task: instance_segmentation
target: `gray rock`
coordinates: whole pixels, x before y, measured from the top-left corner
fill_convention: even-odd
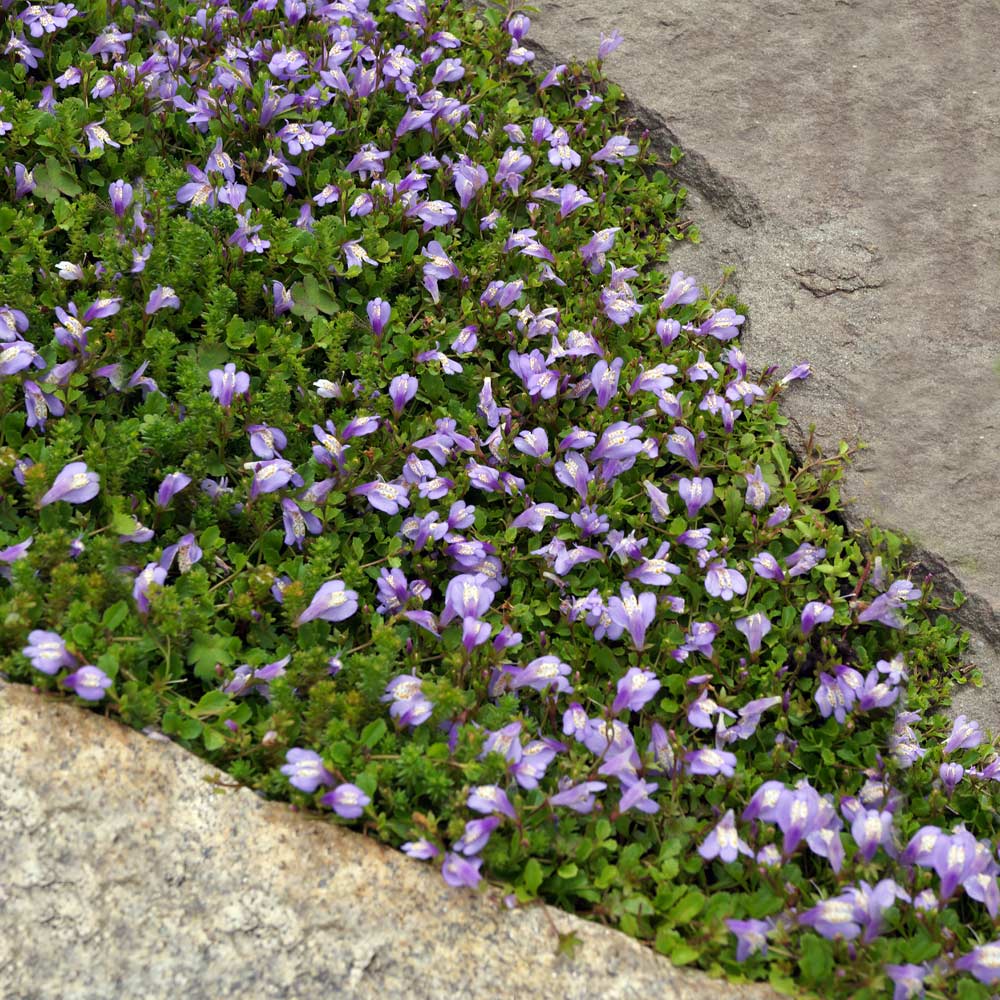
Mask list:
[[[974,652],[988,679],[987,689],[963,689],[958,706],[1000,731],[1000,336],[995,315],[1000,294],[1000,82],[994,51],[1000,32],[1000,7],[971,1],[914,0],[904,6],[855,0],[643,0],[542,0],[528,41],[550,62],[593,58],[600,32],[620,29],[627,39],[605,67],[633,101],[637,128],[648,127],[661,151],[678,144],[687,153],[673,173],[693,192],[689,214],[701,228],[703,244],[681,248],[669,262],[714,284],[723,265],[736,267],[734,288],[751,309],[745,347],[755,368],[812,361],[816,377],[790,393],[784,409],[801,439],[815,423],[818,443],[835,452],[839,440],[867,443],[846,476],[849,522],[871,520],[910,537],[916,573],[930,568],[945,595],[956,585],[973,598],[958,616],[978,637]]]
[[[512,911],[471,891],[449,889],[431,869],[358,834],[231,786],[225,775],[169,742],[157,742],[96,714],[21,687],[0,684],[0,996],[7,1000],[229,1000],[311,1000],[315,998],[410,1000],[437,998],[662,998],[670,1000],[777,1000],[768,988],[725,984],[694,971],[680,970],[631,938],[548,907],[534,906]],[[558,953],[559,935],[574,933],[581,942],[573,958]]]

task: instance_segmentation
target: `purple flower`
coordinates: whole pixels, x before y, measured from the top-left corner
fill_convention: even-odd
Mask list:
[[[942,749],[945,754],[950,754],[960,749],[971,749],[979,746],[982,742],[984,737],[979,723],[961,713],[954,721],[952,730]]]
[[[712,501],[714,494],[714,484],[710,477],[694,477],[693,479],[681,478],[678,483],[678,493],[686,505],[688,517],[693,518],[700,509]]]
[[[878,670],[874,668],[866,675],[863,686],[858,696],[858,704],[862,711],[869,711],[876,708],[886,708],[893,704],[898,696],[899,690],[883,681]]]
[[[619,629],[628,631],[635,649],[640,650],[644,647],[646,631],[655,618],[656,608],[656,597],[648,591],[636,596],[628,582],[622,584],[620,594],[611,596],[607,602],[607,609],[612,621]]]
[[[754,852],[739,836],[736,828],[734,811],[730,808],[705,840],[698,848],[698,853],[704,860],[709,861],[719,857],[724,863],[730,863],[736,860],[739,854],[752,857]]]
[[[494,179],[504,189],[515,195],[519,194],[519,188],[523,179],[522,174],[531,167],[532,162],[530,158],[521,147],[508,147],[499,160]]]
[[[734,777],[737,760],[736,756],[730,752],[708,748],[704,748],[699,750],[686,753],[684,757],[689,773],[699,775],[713,776],[721,774],[727,777]]]
[[[0,308],[0,342],[20,339],[19,335],[27,332],[29,324],[25,312],[3,304]]]
[[[287,437],[280,429],[270,427],[266,425],[252,425],[247,428],[250,436],[250,446],[253,453],[262,459],[270,460],[280,456],[281,450],[287,447]]]
[[[624,42],[624,38],[616,28],[607,36],[603,31],[600,36],[600,43],[598,49],[598,60],[603,60],[615,51]]]
[[[7,342],[0,352],[0,375],[13,375],[33,365],[39,368],[45,368],[45,361],[37,352],[32,343],[20,340],[15,340],[11,342]]]
[[[376,298],[368,302],[366,307],[372,332],[377,339],[382,337],[385,328],[388,324],[391,317],[391,305],[380,298]]]
[[[756,790],[742,815],[743,820],[750,820],[759,819],[765,822],[776,822],[779,809],[784,799],[792,793],[778,781],[767,781]]]
[[[1000,939],[977,947],[956,961],[955,968],[959,970],[968,972],[975,978],[981,982],[991,984],[1000,979]]]
[[[789,372],[778,381],[778,385],[785,386],[794,380],[810,378],[812,374],[812,369],[810,363],[803,363],[794,366]]]
[[[651,515],[654,523],[664,523],[670,515],[668,495],[653,484],[648,481],[644,481],[644,488],[650,500]]]
[[[725,561],[718,559],[709,564],[705,579],[705,588],[710,595],[726,601],[732,600],[735,595],[744,595],[747,591],[747,583],[743,575],[734,569],[727,567]]]
[[[100,479],[98,474],[89,470],[84,462],[73,462],[64,467],[57,476],[52,486],[41,498],[38,505],[44,507],[54,502],[63,501],[73,504],[81,504],[93,499],[99,492]]]
[[[446,625],[456,617],[478,619],[488,610],[495,596],[495,585],[483,572],[473,574],[460,574],[449,581],[445,591],[445,609],[441,616],[441,624]]]
[[[549,797],[548,801],[551,806],[559,806],[567,808],[581,814],[588,814],[593,811],[596,801],[596,793],[603,791],[607,788],[606,783],[599,781],[585,781],[579,784],[567,787],[558,793]]]
[[[964,767],[960,764],[953,762],[946,762],[941,764],[939,771],[939,775],[945,790],[946,795],[950,798],[958,784],[962,779],[965,773]]]
[[[15,162],[15,189],[14,196],[16,200],[24,197],[34,191],[37,186],[32,170],[27,169],[21,162]]]
[[[147,315],[151,315],[161,309],[169,307],[175,309],[179,309],[181,305],[180,301],[173,288],[169,286],[158,285],[151,293],[144,310]]]
[[[590,240],[578,250],[581,256],[594,275],[602,272],[606,265],[606,254],[613,248],[617,234],[620,230],[620,226],[595,232]]]
[[[634,580],[650,586],[666,586],[672,582],[672,577],[681,573],[680,568],[665,558],[669,552],[670,542],[662,542],[654,558],[644,558],[641,563],[627,574],[628,580]],[[608,539],[612,537],[610,533]]]
[[[235,396],[244,396],[249,392],[250,378],[248,373],[242,371],[238,372],[234,363],[227,363],[223,369],[214,369],[209,372],[209,378],[211,386],[211,393],[221,406],[227,409],[231,407]]]
[[[801,618],[801,631],[804,636],[808,636],[816,625],[830,621],[834,615],[834,609],[827,603],[815,601],[809,601],[803,610]]]
[[[302,478],[296,474],[291,463],[283,459],[275,459],[267,461],[244,463],[244,468],[253,472],[253,477],[250,494],[250,500],[254,499],[261,494],[273,493],[291,483],[302,485]]]
[[[81,323],[78,317],[78,310],[74,303],[70,303],[67,311],[58,306],[54,309],[61,325],[57,324],[54,328],[57,342],[73,351],[85,352],[88,344],[86,335],[92,328]]]
[[[109,187],[109,197],[113,211],[117,218],[122,219],[132,202],[133,196],[133,186],[120,179],[113,182]]]
[[[107,318],[120,312],[122,297],[100,297],[91,304],[84,313],[82,322],[86,323],[97,319]]]
[[[465,858],[458,854],[449,852],[445,856],[441,871],[444,881],[449,885],[456,888],[464,887],[473,888],[477,887],[481,880],[480,869],[482,862],[482,857]]]
[[[332,580],[323,584],[316,593],[309,605],[293,623],[297,626],[318,619],[333,622],[343,621],[352,616],[358,609],[358,596],[355,591],[346,589],[342,580]]]
[[[132,39],[132,33],[125,33],[120,31],[115,23],[109,24],[86,51],[91,55],[100,55],[102,63],[106,63],[114,56],[122,57],[126,55],[126,47],[125,43]]]
[[[84,665],[63,679],[63,685],[73,690],[77,696],[89,701],[97,701],[102,699],[106,690],[111,687],[112,681],[101,668],[91,665]]]
[[[510,523],[510,527],[517,529],[526,528],[534,532],[539,532],[544,526],[546,520],[550,517],[565,521],[569,516],[552,503],[541,503],[530,505]]]
[[[473,162],[463,155],[458,163],[452,167],[455,188],[460,197],[460,206],[463,211],[468,208],[477,194],[489,182],[489,175],[484,167]]]
[[[44,432],[46,420],[50,412],[58,417],[65,413],[65,406],[57,397],[45,391],[34,381],[26,379],[23,384],[27,417],[27,424],[29,428],[37,427]]]
[[[648,814],[654,814],[659,811],[659,805],[650,798],[651,794],[658,790],[659,785],[655,782],[647,782],[642,779],[637,779],[626,785],[622,785],[625,789],[619,801],[618,812],[623,814],[633,808]]]
[[[814,698],[823,718],[828,718],[833,714],[838,724],[843,724],[846,718],[846,713],[851,706],[846,699],[841,687],[833,677],[825,672],[820,672],[819,677],[819,683],[814,694]]]
[[[275,280],[272,283],[272,297],[274,314],[275,318],[291,310],[295,304],[291,293],[282,282]]]
[[[859,614],[858,621],[862,623],[877,621],[891,628],[900,629],[904,628],[904,623],[897,613],[909,601],[917,600],[921,595],[920,590],[907,580],[901,580],[893,583],[887,592],[876,597],[869,607]]]
[[[29,659],[34,668],[48,675],[54,675],[63,667],[69,668],[74,665],[75,661],[72,655],[68,652],[64,640],[55,632],[39,630],[32,630],[28,636],[28,645],[22,649],[22,654]]]
[[[739,920],[726,918],[725,923],[729,929],[737,938],[736,960],[741,962],[759,951],[763,956],[767,956],[767,936],[773,928],[773,922],[755,919]]]
[[[736,628],[747,638],[751,655],[759,652],[763,637],[771,631],[771,624],[768,618],[761,612],[756,612],[748,616],[739,619],[734,622]]]
[[[624,361],[621,357],[614,359],[610,365],[602,359],[595,364],[590,374],[590,380],[596,392],[598,407],[603,411],[617,392],[620,374]]]
[[[83,126],[84,133],[88,141],[89,148],[88,152],[94,152],[95,150],[104,151],[105,146],[110,146],[116,149],[120,149],[120,144],[112,140],[111,136],[103,127],[104,118],[100,122],[92,123]]]
[[[419,380],[415,377],[408,374],[403,374],[393,378],[390,384],[389,393],[392,404],[393,414],[398,418],[402,413],[404,408],[416,395],[419,385]]]
[[[472,787],[468,795],[467,806],[475,811],[486,815],[499,813],[513,820],[517,820],[517,815],[506,793],[498,785],[482,785]]]
[[[697,362],[687,369],[685,373],[688,381],[692,382],[705,381],[709,378],[718,378],[718,371],[705,358],[704,352],[699,352],[699,357]]]
[[[176,557],[179,570],[183,575],[202,559],[203,551],[197,543],[193,533],[188,533],[181,537],[177,543],[164,547],[159,564],[163,569],[169,572]],[[149,538],[153,533],[149,531]],[[129,540],[135,540],[134,536]]]
[[[341,783],[331,791],[323,795],[320,800],[321,804],[331,807],[340,817],[348,819],[356,819],[362,815],[365,807],[371,803],[370,797],[354,784],[348,783]]]
[[[169,474],[164,478],[157,491],[155,504],[158,509],[166,510],[174,496],[186,488],[192,482],[191,478],[182,472],[176,471]]]
[[[594,162],[604,162],[616,165],[621,165],[626,157],[633,156],[639,152],[639,147],[630,141],[626,135],[618,135],[610,138],[601,149],[590,158]]]
[[[911,964],[886,964],[883,969],[895,985],[892,1000],[910,1000],[923,996],[924,992],[924,980],[929,972],[928,967]]]
[[[282,498],[281,503],[286,545],[297,545],[301,551],[307,532],[318,536],[322,531],[322,523],[314,514],[304,511],[292,499]]]
[[[793,578],[810,572],[824,557],[827,549],[814,546],[809,543],[802,543],[797,550],[785,558],[785,565],[790,569],[789,576]]]
[[[642,427],[623,421],[618,421],[609,426],[602,434],[595,447],[590,451],[590,460],[595,461],[623,461],[636,456],[643,450],[642,442],[638,440],[643,434]]]
[[[430,293],[434,304],[439,303],[438,281],[459,277],[461,272],[445,251],[439,242],[435,240],[430,242],[421,252],[425,262],[423,266],[424,285]]]
[[[133,597],[141,614],[146,615],[150,609],[149,594],[150,586],[162,586],[166,583],[167,569],[156,562],[150,562],[137,574],[133,586]]]
[[[740,326],[745,320],[744,316],[736,314],[735,310],[727,308],[713,313],[709,318],[702,323],[698,331],[701,336],[710,335],[721,341],[726,341],[738,335]]]
[[[667,451],[671,454],[681,458],[688,462],[696,471],[699,467],[699,463],[694,436],[689,430],[681,426],[675,426],[667,441]]]
[[[428,860],[432,859],[440,854],[440,849],[424,838],[421,838],[416,841],[407,842],[401,845],[401,850],[410,857],[420,860]]]
[[[567,453],[564,459],[556,462],[553,468],[556,479],[561,483],[575,490],[583,501],[586,500],[592,475],[589,467],[583,456],[577,452],[572,451]]]
[[[859,848],[858,856],[866,862],[871,861],[880,846],[884,847],[888,853],[893,854],[893,818],[890,812],[873,809],[863,809],[858,811],[852,822],[851,833]]]
[[[320,785],[332,785],[335,779],[325,767],[320,756],[316,752],[299,748],[290,748],[286,754],[286,764],[280,768],[281,773],[287,776],[292,786],[308,794],[314,793]]]
[[[572,693],[572,688],[565,679],[571,672],[570,666],[552,654],[534,659],[524,668],[513,668],[511,686],[515,690],[524,687],[529,687],[541,693],[553,688],[558,693]]]
[[[698,280],[692,276],[687,276],[681,271],[676,271],[671,276],[667,290],[661,300],[659,308],[662,313],[674,305],[685,305],[692,304],[698,300],[699,294]]]
[[[837,897],[823,901],[799,916],[799,923],[811,927],[824,937],[830,940],[841,938],[851,940],[861,933],[861,922],[862,917],[852,895],[844,894]]]
[[[639,711],[654,697],[661,687],[661,683],[651,671],[646,671],[632,666],[618,682],[616,697],[612,705],[612,713],[616,715],[626,709],[630,711]]]
[[[462,837],[453,846],[454,850],[468,857],[478,854],[487,844],[493,831],[500,825],[501,819],[496,816],[489,816],[483,819],[467,821]]]
[[[791,855],[799,845],[801,841],[821,825],[820,820],[824,812],[823,801],[815,790],[807,784],[802,784],[793,790],[781,795],[775,813],[775,819],[783,834],[783,852],[785,856]]]
[[[764,525],[768,528],[773,528],[785,522],[791,514],[790,506],[785,502],[776,507]]]
[[[379,480],[364,484],[351,490],[351,495],[364,496],[372,507],[385,513],[391,515],[397,514],[401,508],[409,507],[408,488],[405,484],[383,482]]]
[[[390,715],[399,725],[416,727],[429,719],[433,711],[433,705],[421,691],[422,680],[414,675],[400,675],[390,682],[380,700],[384,702],[391,702],[389,710]]]
[[[758,512],[768,501],[771,493],[770,486],[765,482],[759,463],[752,474],[745,474],[747,485],[745,497],[745,504]]]

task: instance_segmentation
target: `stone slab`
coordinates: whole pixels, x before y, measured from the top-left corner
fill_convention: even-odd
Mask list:
[[[627,40],[606,62],[606,73],[627,91],[639,127],[649,128],[663,153],[678,144],[687,153],[674,172],[693,192],[689,213],[702,230],[703,244],[681,248],[669,262],[714,285],[724,265],[736,268],[732,284],[751,310],[745,345],[754,368],[812,361],[816,377],[791,391],[784,408],[802,439],[815,423],[820,443],[833,450],[840,439],[868,444],[847,474],[845,494],[854,499],[848,520],[870,519],[910,537],[919,572],[932,571],[945,592],[958,585],[971,598],[960,617],[977,636],[973,654],[988,677],[987,689],[961,691],[959,707],[1000,731],[1000,94],[1000,6],[972,0],[716,0],[539,0],[529,40],[544,62],[594,58],[599,34],[618,28]]]
[[[432,869],[359,834],[240,789],[225,788],[226,775],[171,743],[157,741],[64,701],[0,682],[0,992],[4,1000],[316,1000],[335,997],[339,1000],[521,1000],[532,997],[566,1000],[778,1000],[767,987],[733,985],[678,968],[629,937],[549,907],[533,906],[513,911],[472,891],[449,889]],[[558,952],[559,935],[573,932],[582,942],[572,959]]]

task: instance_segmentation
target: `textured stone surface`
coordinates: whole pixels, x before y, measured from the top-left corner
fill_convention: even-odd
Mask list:
[[[603,0],[540,0],[529,39],[549,61],[594,57],[600,32],[618,28],[627,38],[605,67],[635,103],[635,115],[665,151],[675,143],[687,152],[676,173],[694,192],[689,214],[700,226],[705,243],[677,252],[670,263],[715,283],[723,265],[736,267],[734,286],[751,310],[746,347],[755,367],[811,360],[816,377],[790,394],[785,409],[802,434],[815,422],[821,442],[834,448],[839,439],[869,444],[847,476],[845,494],[856,499],[849,518],[872,520],[910,536],[919,562],[945,587],[957,585],[973,597],[962,620],[981,635],[973,653],[990,678],[987,691],[962,691],[960,706],[1000,730],[1000,258],[1000,73],[994,51],[1000,32],[1000,6],[975,0],[913,0],[903,6],[883,0]]]
[[[628,937],[547,907],[512,911],[468,891],[450,889],[428,868],[355,833],[261,799],[249,791],[218,787],[205,779],[227,780],[225,775],[170,743],[157,742],[100,716],[24,688],[0,683],[0,994],[6,1000],[178,1000],[310,1000],[320,998],[397,1000],[561,998],[696,1000],[764,1000],[776,996],[765,988],[730,985],[678,968]],[[558,953],[558,934],[574,932],[583,943],[572,959]]]

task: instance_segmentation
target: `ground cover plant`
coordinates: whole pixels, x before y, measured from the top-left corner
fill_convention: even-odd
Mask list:
[[[620,39],[602,38],[596,62],[535,72],[524,12],[418,0],[317,2],[21,4],[5,0],[0,125],[4,194],[0,212],[0,665],[6,676],[65,692],[202,754],[248,785],[326,814],[434,864],[452,886],[495,885],[511,907],[540,897],[644,939],[676,962],[838,997],[987,997],[1000,975],[995,814],[1000,760],[975,721],[942,715],[948,684],[960,675],[962,642],[923,579],[910,579],[899,539],[877,529],[853,538],[839,519],[839,456],[794,458],[782,439],[778,397],[809,368],[752,373],[738,343],[744,316],[719,290],[663,266],[672,241],[697,236],[670,170],[680,150],[659,161],[600,69]]]

